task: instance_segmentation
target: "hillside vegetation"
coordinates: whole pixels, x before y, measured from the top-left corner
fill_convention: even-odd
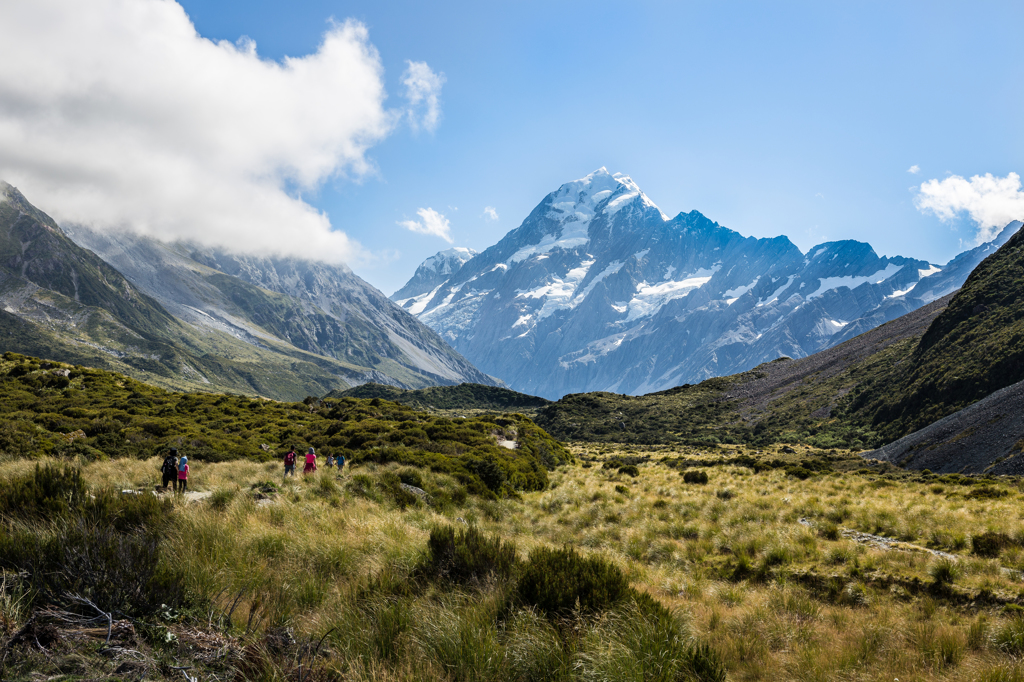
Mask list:
[[[976,268],[943,313],[939,315],[907,358],[868,378],[855,393],[845,410],[846,419],[872,424],[882,441],[889,441],[924,427],[998,390],[1024,380],[1024,232],[1019,232]]]
[[[472,493],[492,497],[545,488],[548,469],[568,461],[566,449],[522,415],[485,415],[455,420],[420,412],[398,403],[350,398],[300,403],[284,403],[241,396],[168,392],[111,372],[38,360],[8,352],[0,358],[0,453],[18,457],[50,455],[98,460],[108,457],[149,458],[172,446],[195,460],[211,462],[238,459],[265,461],[281,457],[289,446],[314,446],[321,455],[343,455],[350,461],[398,462],[421,465],[453,475]],[[516,443],[515,450],[498,446],[498,440]]]
[[[477,410],[530,412],[550,404],[546,399],[517,392],[506,388],[470,383],[464,383],[453,386],[439,386],[413,390],[404,389],[375,383],[368,383],[342,391],[333,391],[328,397],[350,397],[366,399],[378,398],[400,403],[419,409],[454,410]]]

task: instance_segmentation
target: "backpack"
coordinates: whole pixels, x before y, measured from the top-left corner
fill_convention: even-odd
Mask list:
[[[177,462],[175,457],[168,456],[164,461],[161,469],[162,473],[169,475],[174,473],[177,468]]]
[[[296,455],[293,451],[289,451],[285,456],[285,465],[290,466],[294,466],[296,459]]]

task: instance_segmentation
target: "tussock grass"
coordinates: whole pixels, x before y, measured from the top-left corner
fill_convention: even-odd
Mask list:
[[[1008,478],[985,481],[1001,495],[971,496],[972,479],[943,481],[940,493],[930,476],[891,481],[873,473],[830,473],[799,479],[780,467],[755,470],[713,461],[747,452],[645,451],[578,444],[573,452],[583,462],[647,455],[635,477],[614,467],[572,465],[553,471],[548,489],[493,501],[466,494],[459,482],[443,474],[405,465],[364,463],[339,476],[336,470],[284,479],[279,465],[242,461],[195,465],[189,490],[213,495],[193,502],[176,496],[172,521],[163,532],[160,560],[179,575],[190,604],[180,622],[157,620],[161,633],[187,622],[263,647],[257,661],[264,679],[294,678],[301,656],[326,635],[312,668],[327,680],[582,680],[697,679],[904,680],[1023,680],[1024,626],[1014,603],[1024,588],[1015,571],[1022,561],[1019,487]],[[523,598],[517,587],[533,557],[555,557],[571,548],[595,576],[612,576],[616,587],[597,609],[573,600],[552,608]],[[153,488],[159,460],[101,460],[81,466],[89,489]],[[12,631],[28,618],[24,594],[14,578],[0,582],[0,623]],[[679,457],[707,461],[712,485],[687,485],[671,462]],[[432,533],[448,572],[460,579],[424,579]],[[973,554],[973,538],[996,533],[1005,546],[995,557]],[[396,499],[394,482],[412,481],[431,495],[431,501]],[[290,628],[299,644],[275,653],[265,639],[281,628]],[[900,540],[897,550],[848,538],[851,530]],[[31,472],[36,464],[0,460],[0,479]],[[222,677],[239,663],[220,662],[204,669]],[[169,644],[165,655],[188,661],[188,649]],[[274,482],[278,492],[260,493],[253,485]],[[953,553],[955,560],[932,556],[929,547]],[[551,568],[530,578],[536,582],[555,574]]]

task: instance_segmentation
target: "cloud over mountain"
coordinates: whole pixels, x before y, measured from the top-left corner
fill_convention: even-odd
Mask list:
[[[919,210],[932,212],[944,221],[949,221],[961,213],[966,213],[977,225],[976,243],[981,244],[992,240],[1001,228],[1011,221],[1024,219],[1024,197],[1020,177],[1017,173],[1010,172],[1004,179],[990,174],[972,176],[969,181],[961,176],[953,175],[942,180],[932,179],[921,184],[914,203]]]
[[[435,236],[439,237],[450,243],[454,241],[450,232],[450,221],[442,214],[429,207],[418,209],[417,214],[422,221],[406,220],[397,222],[399,225],[413,232]]]
[[[333,176],[362,176],[373,169],[365,152],[389,134],[403,114],[386,108],[381,61],[362,23],[350,21],[330,26],[315,54],[276,61],[261,59],[252,40],[244,37],[236,44],[202,38],[178,3],[158,0],[35,0],[30,3],[0,3],[0,40],[6,56],[0,63],[0,177],[25,190],[62,221],[84,223],[99,229],[126,228],[163,239],[185,239],[256,253],[274,253],[337,262],[357,257],[361,248],[341,232],[331,230],[330,219],[300,198]],[[428,101],[425,127],[432,115]]]

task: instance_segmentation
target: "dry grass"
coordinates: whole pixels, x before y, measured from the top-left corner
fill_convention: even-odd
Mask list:
[[[893,481],[874,474],[832,473],[799,480],[778,469],[755,473],[744,467],[708,466],[708,484],[684,484],[680,472],[658,460],[678,454],[713,461],[716,455],[661,450],[632,477],[596,465],[567,467],[552,474],[552,489],[497,503],[474,499],[442,512],[421,504],[402,509],[381,495],[352,484],[352,475],[394,471],[398,467],[360,468],[341,478],[333,470],[281,482],[281,466],[238,462],[194,465],[189,488],[217,493],[206,501],[179,504],[173,529],[165,544],[167,559],[183,569],[190,591],[213,604],[206,621],[249,637],[282,626],[292,626],[300,639],[330,632],[319,667],[351,680],[459,679],[646,679],[621,612],[579,624],[570,654],[551,625],[528,610],[502,615],[506,600],[501,585],[474,591],[432,589],[410,595],[401,589],[423,551],[432,525],[466,522],[515,542],[523,559],[533,547],[570,545],[614,560],[635,584],[674,611],[690,635],[709,643],[722,657],[733,680],[1023,680],[1024,627],[1002,604],[1016,601],[1024,586],[1016,570],[1024,568],[1024,550],[1015,543],[994,559],[970,555],[971,537],[991,530],[1022,541],[1021,493],[1015,480],[987,482],[1004,496],[971,496],[978,487],[930,479]],[[159,460],[93,462],[83,468],[90,485],[141,488],[157,484]],[[843,537],[842,530],[872,533],[901,541],[900,549],[884,549]],[[278,481],[281,491],[270,500],[255,500],[249,485],[266,480]],[[0,461],[0,477],[29,469],[31,462]],[[931,555],[925,546],[953,553],[953,561]],[[575,445],[576,455],[595,456],[593,446]],[[621,453],[603,445],[598,459]],[[439,475],[422,474],[434,484],[445,483]]]

